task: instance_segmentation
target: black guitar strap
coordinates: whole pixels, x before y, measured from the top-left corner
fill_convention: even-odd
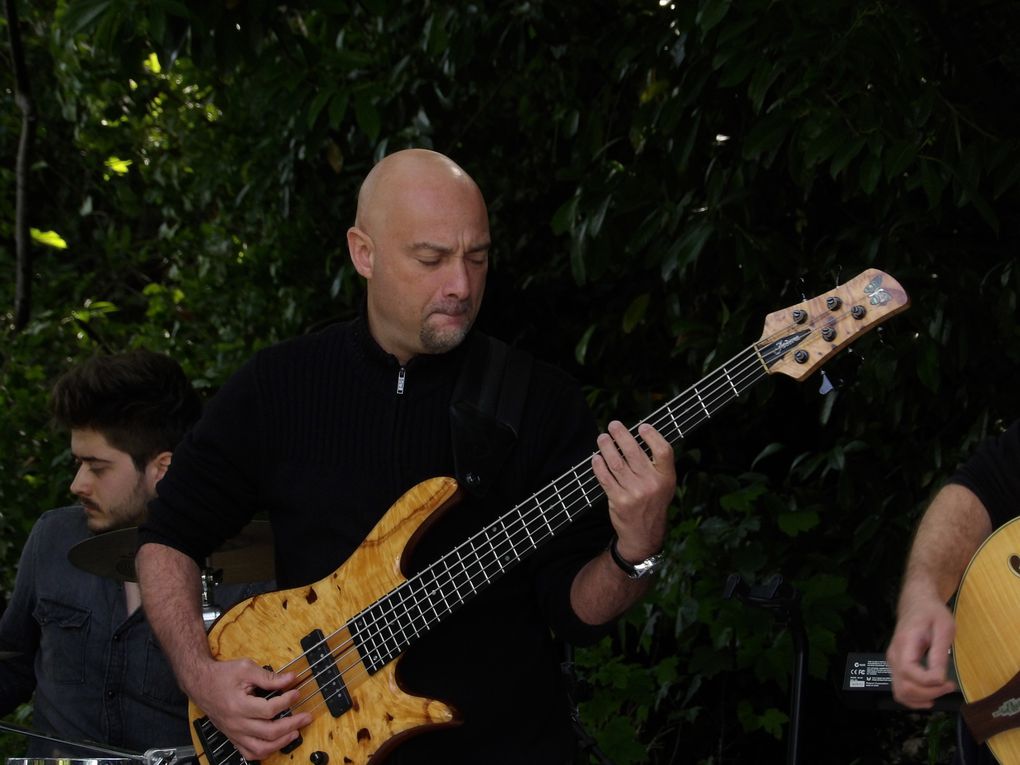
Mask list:
[[[466,360],[455,387],[450,408],[451,431],[456,479],[475,498],[483,498],[494,483],[516,440],[530,377],[532,362],[530,354],[475,330],[470,337]]]

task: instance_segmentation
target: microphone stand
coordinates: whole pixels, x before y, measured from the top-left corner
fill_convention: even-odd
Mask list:
[[[724,598],[729,599],[735,595],[746,603],[776,611],[789,627],[794,646],[794,666],[791,684],[790,715],[787,755],[787,765],[797,765],[799,758],[799,744],[803,681],[808,658],[808,643],[800,609],[800,593],[796,588],[784,583],[781,575],[774,575],[762,585],[750,588],[739,574],[730,574],[723,591]]]

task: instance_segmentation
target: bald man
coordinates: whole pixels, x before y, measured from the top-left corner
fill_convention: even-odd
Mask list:
[[[277,581],[284,588],[305,587],[329,576],[352,555],[400,495],[423,480],[454,473],[449,408],[467,356],[468,337],[483,298],[491,242],[485,200],[474,181],[449,158],[429,150],[407,150],[388,156],[374,167],[362,184],[355,223],[347,233],[350,258],[367,285],[364,312],[356,320],[262,350],[228,381],[177,454],[142,530],[137,566],[149,617],[182,687],[242,757],[262,759],[284,749],[288,757],[318,765],[363,761],[377,751],[397,763],[568,763],[575,750],[555,639],[590,643],[645,592],[664,540],[667,509],[676,481],[670,445],[648,425],[639,430],[651,457],[618,421],[599,436],[576,383],[551,366],[534,361],[514,448],[484,502],[465,497],[417,541],[408,563],[412,576],[577,464],[589,464],[607,499],[454,612],[416,635],[398,663],[397,680],[410,693],[443,701],[456,710],[458,723],[387,739],[365,726],[354,741],[338,741],[330,751],[305,752],[303,730],[319,731],[344,709],[311,709],[302,701],[310,690],[286,666],[265,670],[252,660],[214,661],[197,610],[198,563],[260,510],[269,514],[276,539]],[[352,679],[352,705],[387,705],[386,694],[357,692]],[[324,632],[340,629],[355,614],[338,614]],[[394,719],[385,708],[378,719]]]

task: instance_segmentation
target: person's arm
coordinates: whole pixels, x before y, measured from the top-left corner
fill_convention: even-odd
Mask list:
[[[617,551],[624,560],[635,563],[661,551],[666,533],[667,509],[675,493],[676,477],[672,446],[651,426],[643,423],[639,428],[639,434],[651,451],[650,459],[622,423],[614,420],[597,440],[599,451],[592,459],[592,468],[608,499],[610,519],[617,536]],[[630,579],[612,559],[607,549],[587,563],[574,578],[570,593],[571,606],[579,618],[587,624],[604,624],[620,615],[644,595],[650,584],[649,578]]]
[[[894,699],[911,708],[930,708],[937,697],[955,689],[955,685],[947,679],[948,654],[955,632],[955,622],[946,602],[956,590],[969,561],[993,528],[987,509],[973,492],[959,484],[949,484],[939,491],[920,521],[908,558],[897,609],[897,624],[886,654],[892,677]]]
[[[210,653],[201,613],[201,585],[199,567],[190,557],[173,548],[155,543],[141,545],[136,558],[136,567],[142,592],[142,601],[148,621],[170,662],[181,688],[219,730],[230,739],[247,760],[259,759],[279,750],[298,736],[298,729],[310,723],[311,715],[304,713],[273,720],[298,699],[299,692],[293,689],[271,699],[256,695],[256,689],[283,691],[295,681],[292,673],[277,674],[263,669],[250,660],[216,661]]]

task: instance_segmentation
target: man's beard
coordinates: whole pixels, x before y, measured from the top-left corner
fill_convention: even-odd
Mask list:
[[[143,484],[144,480],[141,476],[129,495],[120,502],[111,505],[105,504],[101,506],[91,500],[79,498],[80,503],[85,507],[100,511],[101,515],[86,515],[87,528],[93,533],[102,533],[138,525],[145,517],[148,501],[152,498],[147,493]]]
[[[473,318],[465,324],[459,327],[442,329],[432,326],[427,320],[422,326],[419,334],[419,338],[423,348],[430,354],[438,354],[447,352],[457,347],[465,338],[473,323]],[[469,303],[465,302],[442,307],[434,313],[458,316],[467,315],[471,309]]]

